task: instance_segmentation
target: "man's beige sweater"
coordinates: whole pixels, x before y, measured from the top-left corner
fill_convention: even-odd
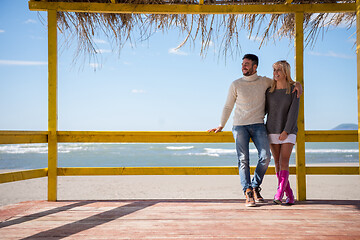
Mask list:
[[[262,76],[258,76],[256,73],[250,76],[245,76],[232,82],[229,91],[227,99],[222,114],[220,126],[224,127],[230,116],[235,104],[236,104],[234,115],[233,126],[241,125],[247,125],[259,123],[264,123],[265,109],[265,93],[267,88],[271,87],[272,79]]]

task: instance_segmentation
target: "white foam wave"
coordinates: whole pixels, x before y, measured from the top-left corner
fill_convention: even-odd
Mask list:
[[[359,150],[357,149],[306,149],[305,153],[320,154],[342,153],[346,154],[359,153]],[[230,149],[210,148],[205,148],[203,149],[207,152],[204,154],[216,154],[223,155],[232,154],[236,154],[236,150],[234,149]],[[249,149],[249,153],[252,154],[257,154],[257,149]],[[293,153],[296,152],[294,147],[293,152]]]
[[[85,145],[77,145],[79,144],[73,145],[67,144],[65,145],[58,145],[58,152],[61,153],[69,153],[73,151],[83,151],[81,150],[85,151],[90,149],[90,147]]]
[[[15,144],[13,145],[6,145],[0,146],[0,153],[13,154],[25,154],[29,153],[46,154],[48,153],[48,148],[47,144]],[[58,153],[69,153],[73,151],[80,151],[84,150],[85,151],[91,148],[85,144],[59,144],[58,147]]]
[[[184,155],[195,156],[207,156],[216,157],[220,157],[220,154],[214,153],[188,153]]]
[[[208,154],[232,154],[236,153],[236,150],[234,149],[228,149],[212,148],[204,148],[204,149],[207,153]]]
[[[193,146],[167,146],[166,148],[170,150],[187,150],[192,149],[195,147]]]
[[[21,154],[32,153],[45,154],[48,152],[48,148],[47,144],[44,144],[22,144],[4,145],[0,145],[0,153],[9,154]],[[102,149],[102,144],[84,143],[59,143],[58,148],[58,153],[67,153],[85,151],[92,150],[96,151]],[[236,151],[235,148],[230,149],[222,148],[204,148],[202,152],[198,153],[194,152],[185,154],[188,155],[207,156],[218,157],[221,155],[236,155]],[[358,154],[360,150],[356,149],[334,149],[307,149],[304,151],[308,154],[346,154],[346,157],[350,157],[354,154]],[[176,151],[190,150],[196,148],[193,146],[183,146],[166,146],[166,149]],[[250,154],[257,154],[257,149],[249,149]],[[295,152],[295,147],[292,151]]]
[[[195,156],[206,156],[215,157],[219,157],[222,155],[236,155],[236,150],[234,149],[230,149],[212,148],[204,148],[205,152],[197,153],[188,153],[184,155]],[[255,149],[249,149],[250,153],[257,153],[257,150]]]
[[[304,151],[307,153],[357,153],[360,151],[357,149],[308,149]]]
[[[8,145],[0,146],[0,153],[15,154],[35,153],[39,153],[42,154],[47,153],[47,144],[17,144],[13,145]]]

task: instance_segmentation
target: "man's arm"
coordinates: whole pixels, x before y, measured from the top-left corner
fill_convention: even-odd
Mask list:
[[[229,89],[228,96],[222,113],[220,126],[216,128],[210,129],[209,128],[208,132],[214,132],[216,133],[221,132],[225,125],[232,111],[235,104],[236,98],[236,90],[234,84],[235,83],[232,83]]]
[[[223,128],[224,127],[219,126],[219,127],[207,130],[209,131],[207,132],[216,132],[214,133],[221,132]]]

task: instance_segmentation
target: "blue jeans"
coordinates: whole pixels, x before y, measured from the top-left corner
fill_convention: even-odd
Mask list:
[[[238,160],[238,165],[241,184],[243,187],[244,193],[248,188],[252,189],[260,186],[269,164],[271,156],[270,149],[266,128],[264,124],[250,124],[252,125],[237,126],[233,126],[232,130],[235,141]],[[250,182],[250,174],[249,151],[249,146],[250,138],[252,139],[257,149],[258,153],[258,161],[253,178]]]

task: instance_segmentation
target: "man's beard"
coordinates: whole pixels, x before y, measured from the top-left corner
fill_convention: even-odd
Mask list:
[[[243,72],[244,77],[245,76],[249,76],[253,74],[253,70],[252,72],[250,68],[249,70],[248,70],[245,72]]]

